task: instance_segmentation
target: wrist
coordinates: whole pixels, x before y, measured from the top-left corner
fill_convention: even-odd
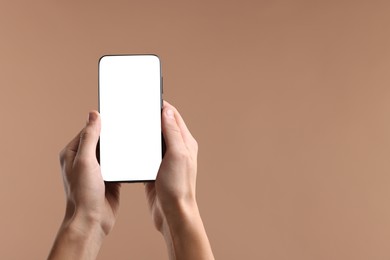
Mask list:
[[[171,236],[175,235],[179,236],[187,232],[191,232],[191,229],[198,230],[199,226],[203,226],[198,207],[196,200],[195,199],[183,200],[179,200],[172,202],[169,206],[164,208],[164,212],[167,230],[169,230]]]
[[[200,219],[200,217],[196,201],[194,200],[176,200],[169,203],[167,207],[162,207],[163,217],[161,227],[157,230],[163,235],[169,254],[169,259],[177,259],[176,254],[175,248],[181,246],[176,243],[182,239],[186,240],[186,233],[193,233],[187,227],[191,227],[195,219]]]
[[[158,228],[159,232],[163,235],[165,239],[171,239],[171,233],[176,230],[180,229],[182,225],[186,225],[187,222],[191,222],[191,219],[196,218],[199,214],[197,204],[195,199],[190,199],[186,200],[182,199],[177,199],[173,200],[170,200],[169,203],[161,203],[162,216],[162,220],[160,228]]]
[[[115,221],[116,220],[109,219],[104,217],[101,211],[93,211],[89,209],[84,209],[83,207],[77,206],[73,202],[69,201],[67,204],[65,214],[63,221],[62,226],[70,225],[71,228],[75,228],[86,233],[87,233],[93,230],[100,230],[105,234],[103,235],[108,235]]]
[[[101,244],[106,235],[100,223],[96,218],[79,214],[75,214],[72,218],[64,220],[61,226],[61,231],[65,232],[75,240],[89,241],[93,242],[97,244]]]
[[[168,222],[175,222],[179,219],[183,220],[184,219],[190,218],[199,215],[199,212],[196,200],[193,198],[189,198],[191,199],[178,199],[170,201],[170,203],[164,206],[163,207],[164,214],[167,219]]]
[[[162,232],[169,248],[171,248],[174,253],[173,255],[178,259],[214,259],[208,238],[205,230],[203,224],[196,201],[194,200],[186,201],[178,201],[170,206],[169,210],[165,210],[164,212],[166,219],[165,231]]]
[[[96,242],[101,242],[107,234],[102,227],[101,221],[100,221],[98,216],[93,214],[88,214],[82,211],[77,210],[73,207],[73,211],[69,214],[68,208],[65,217],[61,226],[61,230],[63,230],[70,234],[75,239],[81,239],[85,240],[91,237],[93,237]]]
[[[69,219],[64,219],[55,240],[54,244],[50,253],[48,259],[52,260],[56,259],[95,259],[103,242],[105,235],[99,223],[95,221],[86,221],[86,219],[81,217],[76,216]]]

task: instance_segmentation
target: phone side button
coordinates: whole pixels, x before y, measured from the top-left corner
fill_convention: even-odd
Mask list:
[[[165,93],[163,91],[163,77],[161,77],[161,93]]]

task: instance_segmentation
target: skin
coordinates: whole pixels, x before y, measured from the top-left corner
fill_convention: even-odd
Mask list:
[[[156,181],[145,185],[145,189],[154,224],[158,231],[162,233],[166,242],[170,259],[214,259],[212,251],[200,215],[196,200],[195,192],[196,188],[197,162],[198,144],[188,129],[184,121],[178,111],[171,105],[167,102],[164,102],[164,108],[162,116],[162,129],[166,146],[166,151]]]
[[[100,167],[95,155],[96,147],[99,138],[100,130],[100,117],[97,111],[92,111],[89,115],[86,125],[81,131],[60,153],[60,161],[66,198],[66,207],[65,216],[56,238],[48,259],[95,259],[98,253],[104,238],[110,232],[114,225],[119,208],[119,198],[120,184],[116,183],[109,183],[105,184],[101,176]]]
[[[89,115],[86,125],[81,131],[60,153],[60,160],[66,198],[66,208],[65,215],[48,258],[49,260],[60,259],[96,259],[104,239],[111,231],[115,223],[119,207],[120,183],[104,183],[95,152],[100,133],[100,117],[98,112],[92,111]],[[155,227],[164,237],[167,246],[170,259],[214,259],[212,251],[199,212],[195,195],[197,167],[197,157],[198,147],[197,143],[190,133],[178,111],[165,100],[162,116],[162,129],[166,145],[166,151],[155,182],[145,184],[145,189],[147,200]]]

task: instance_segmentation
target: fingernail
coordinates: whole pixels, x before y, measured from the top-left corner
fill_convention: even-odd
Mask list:
[[[170,118],[174,118],[174,114],[173,110],[169,109],[166,111],[167,116]]]
[[[90,122],[94,122],[97,118],[97,114],[93,112],[89,112],[88,118],[88,122],[87,120],[88,124]]]

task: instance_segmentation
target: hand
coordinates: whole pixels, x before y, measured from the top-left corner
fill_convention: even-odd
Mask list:
[[[60,153],[60,160],[66,197],[66,210],[64,219],[51,253],[49,259],[57,259],[62,257],[70,259],[76,259],[68,257],[77,255],[77,259],[94,258],[98,252],[103,238],[110,232],[114,225],[119,207],[119,199],[120,183],[104,183],[100,170],[100,166],[96,157],[96,147],[99,139],[101,124],[99,113],[95,111],[89,113],[89,117],[85,127],[82,130]],[[83,252],[88,254],[83,258]]]
[[[145,188],[149,206],[151,210],[155,226],[161,233],[166,213],[175,212],[179,206],[178,203],[191,204],[196,204],[195,194],[197,169],[197,160],[198,144],[187,128],[184,121],[177,110],[171,105],[165,101],[162,116],[162,129],[166,146],[166,151],[159,170],[156,181],[151,183],[146,183]]]
[[[196,141],[189,131],[184,121],[177,110],[171,105],[165,101],[162,116],[162,129],[164,138],[166,145],[166,152],[163,159],[155,182],[145,184],[145,190],[149,206],[155,226],[164,236],[169,251],[170,259],[214,259],[208,239],[201,219],[196,200],[196,185],[198,145]]]
[[[99,138],[101,126],[100,115],[95,110],[89,114],[88,121],[84,129],[61,151],[60,156],[65,192],[67,200],[66,220],[68,221],[75,217],[79,216],[95,222],[99,223],[103,231],[106,235],[110,232],[115,222],[119,207],[119,195],[120,183],[109,183],[105,184],[102,178],[99,164],[96,157],[96,148]]]

